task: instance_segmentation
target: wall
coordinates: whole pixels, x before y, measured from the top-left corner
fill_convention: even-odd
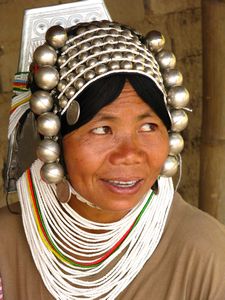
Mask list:
[[[183,153],[183,172],[182,179],[179,190],[187,201],[197,206],[198,205],[199,183],[199,153],[201,113],[202,94],[201,85],[202,85],[201,62],[202,51],[201,46],[201,19],[200,0],[104,0],[113,19],[129,25],[146,34],[149,30],[155,29],[159,30],[165,35],[166,41],[166,48],[172,50],[176,54],[177,62],[177,66],[181,71],[184,77],[184,83],[191,95],[191,100],[190,107],[194,110],[189,115],[190,123],[188,127],[184,132],[185,144],[185,149]],[[36,0],[0,0],[0,105],[0,170],[2,170],[4,161],[6,157],[7,145],[7,131],[8,115],[11,93],[11,83],[17,67],[18,57],[23,16],[24,9],[71,2],[70,1]],[[2,185],[2,180],[0,177],[0,206],[6,205]],[[16,197],[15,195],[9,197],[9,201],[15,201]]]

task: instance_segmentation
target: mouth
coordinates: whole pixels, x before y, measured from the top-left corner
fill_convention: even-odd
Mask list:
[[[111,179],[102,179],[102,181],[106,187],[112,191],[113,192],[121,194],[131,194],[135,193],[139,190],[143,183],[143,179],[122,180],[116,179],[117,180]]]

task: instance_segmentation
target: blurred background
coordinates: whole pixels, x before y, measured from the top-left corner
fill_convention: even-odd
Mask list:
[[[107,8],[113,20],[129,25],[144,34],[153,29],[161,31],[166,39],[165,49],[174,51],[177,59],[177,68],[182,72],[184,79],[184,85],[189,91],[191,99],[189,107],[194,111],[189,114],[189,126],[183,133],[185,147],[182,154],[183,162],[182,179],[178,190],[182,194],[186,201],[208,212],[225,224],[225,94],[225,1],[215,0],[105,0]],[[13,77],[17,70],[20,48],[21,34],[24,10],[39,7],[68,3],[73,1],[35,0],[0,0],[0,169],[2,170],[7,154],[7,130]],[[6,205],[2,176],[0,176],[0,206]],[[17,201],[16,195],[9,195],[9,202]]]

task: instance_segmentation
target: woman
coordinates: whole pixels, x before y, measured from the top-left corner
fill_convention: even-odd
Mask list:
[[[188,93],[182,85],[182,76],[175,68],[174,55],[163,50],[164,38],[157,32],[151,32],[145,38],[123,25],[106,21],[81,24],[66,31],[58,26],[49,29],[46,35],[47,44],[38,48],[34,54],[34,64],[31,72],[34,78],[32,84],[33,94],[30,101],[31,110],[37,115],[37,129],[43,138],[37,150],[38,158],[19,180],[17,186],[22,210],[23,230],[20,216],[9,215],[4,209],[1,214],[1,240],[0,271],[5,300],[10,299],[175,299],[223,300],[225,293],[225,228],[215,220],[184,202],[174,190],[171,177],[176,171],[178,164],[177,158],[183,146],[183,140],[178,133],[186,127],[187,117],[183,109],[188,101]],[[60,144],[63,155],[59,154]]]

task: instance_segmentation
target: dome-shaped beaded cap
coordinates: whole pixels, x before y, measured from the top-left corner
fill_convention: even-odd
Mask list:
[[[36,84],[40,90],[35,96],[35,107],[41,108],[38,111],[40,115],[40,133],[49,139],[57,140],[57,132],[60,126],[56,120],[60,120],[57,114],[62,114],[66,113],[68,125],[74,125],[79,118],[79,105],[76,101],[76,97],[90,84],[94,81],[111,74],[120,72],[131,73],[138,73],[148,77],[155,82],[158,88],[162,91],[166,108],[171,119],[172,126],[172,130],[176,135],[170,134],[170,154],[162,170],[162,175],[169,176],[173,176],[178,167],[178,163],[177,156],[183,148],[183,140],[179,132],[185,128],[187,124],[187,115],[183,109],[188,104],[189,98],[188,91],[182,86],[183,78],[181,73],[175,68],[176,62],[176,58],[172,52],[164,50],[165,39],[162,34],[157,31],[151,31],[145,37],[135,31],[129,27],[114,22],[106,21],[96,21],[88,23],[81,23],[71,28],[65,29],[60,26],[54,26],[49,29],[46,34],[46,41],[45,46],[41,46],[35,50],[34,61],[36,64],[34,79]],[[56,162],[52,162],[52,168],[43,166],[42,177],[46,182],[54,183],[62,181],[63,173],[57,157]],[[49,106],[43,107],[43,89],[45,92],[45,98],[54,98],[53,112],[49,112]],[[47,129],[47,121],[52,127],[57,126],[57,130],[51,130]],[[52,176],[52,169],[56,168],[55,174],[61,175]],[[51,60],[51,65],[43,62]],[[40,105],[38,102],[38,95],[40,95]],[[55,60],[57,56],[56,64],[52,64]],[[51,170],[51,174],[48,174],[48,170]],[[33,98],[30,103],[34,103]],[[41,159],[45,162],[45,158]]]

